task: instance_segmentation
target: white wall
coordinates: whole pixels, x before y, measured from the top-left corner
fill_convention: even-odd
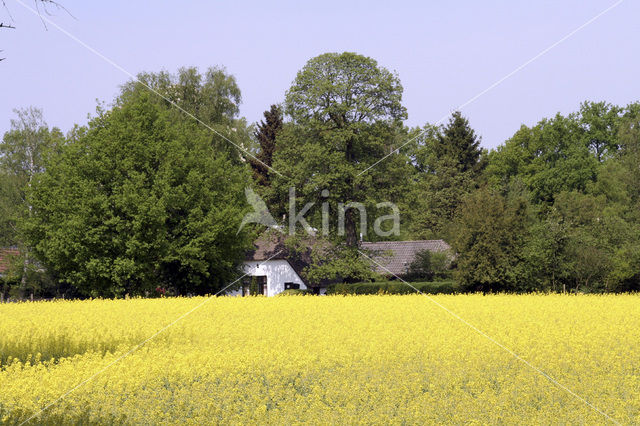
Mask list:
[[[283,291],[285,282],[300,284],[300,289],[308,289],[302,280],[289,263],[289,262],[283,259],[274,259],[266,261],[244,261],[244,271],[249,276],[267,276],[267,296],[273,296]],[[241,289],[226,293],[231,296],[237,296],[241,295]]]

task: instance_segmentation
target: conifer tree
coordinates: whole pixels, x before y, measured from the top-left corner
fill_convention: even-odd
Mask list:
[[[470,126],[468,121],[459,111],[455,111],[452,115],[448,123],[439,134],[435,141],[433,149],[436,163],[446,163],[454,166],[462,173],[470,171],[475,175],[479,173],[484,167],[484,161],[482,161],[482,150],[480,147],[481,138],[476,136],[475,132]]]
[[[250,158],[250,164],[253,170],[254,179],[257,184],[263,186],[270,186],[269,168],[272,164],[272,160],[276,147],[276,137],[282,128],[283,124],[282,112],[279,106],[272,104],[270,110],[264,112],[265,119],[261,121],[254,133],[255,138],[259,145],[260,151],[256,156],[257,160],[254,158]]]
[[[486,164],[485,156],[480,146],[480,139],[460,112],[454,112],[447,125],[431,131],[420,149],[424,152],[418,154],[421,159],[419,167],[420,173],[414,191],[415,204],[410,211],[412,232],[415,238],[446,238],[451,236],[451,225],[455,214],[464,197],[479,187],[479,181]]]

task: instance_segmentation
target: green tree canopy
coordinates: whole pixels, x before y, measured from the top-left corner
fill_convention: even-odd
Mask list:
[[[290,120],[284,127],[277,141],[278,145],[274,158],[274,168],[285,175],[276,179],[275,198],[282,200],[289,187],[295,187],[297,197],[307,201],[330,204],[334,227],[339,204],[359,203],[368,208],[370,220],[378,202],[401,200],[406,178],[406,158],[393,155],[368,170],[368,168],[394,150],[402,131],[402,122],[406,117],[406,111],[401,102],[403,89],[397,76],[377,64],[375,60],[358,54],[346,52],[324,54],[311,59],[298,74],[286,96],[285,111]],[[358,230],[356,211],[351,208],[346,210],[345,235],[340,238],[350,247],[356,247]],[[316,225],[320,223],[316,214]]]
[[[276,149],[276,141],[278,133],[281,131],[283,124],[283,118],[281,108],[276,105],[272,105],[270,110],[264,112],[264,120],[259,123],[254,133],[254,137],[258,145],[259,150],[255,158],[250,157],[248,160],[253,170],[254,181],[260,186],[270,186],[270,176],[271,170],[268,168],[272,166],[274,153]]]
[[[480,179],[486,164],[486,156],[480,146],[480,139],[460,112],[454,112],[447,125],[438,127],[427,125],[421,131],[413,157],[413,162],[417,171],[411,197],[413,202],[409,204],[407,209],[412,235],[419,238],[443,237],[449,239],[452,235],[452,223],[456,212],[464,197],[478,188]]]
[[[235,235],[244,212],[244,188],[250,178],[246,166],[236,164],[227,152],[216,148],[209,130],[158,101],[157,96],[149,91],[131,90],[133,84],[126,85],[112,110],[99,112],[89,123],[88,129],[79,131],[48,165],[46,171],[37,178],[31,198],[35,211],[27,229],[31,242],[39,256],[61,280],[72,284],[88,296],[111,296],[152,293],[158,287],[168,288],[180,294],[214,292],[234,276],[246,248],[246,234]],[[211,114],[210,120],[221,119],[219,115]],[[209,90],[216,92],[214,84]]]
[[[211,67],[201,74],[196,67],[182,67],[174,74],[165,71],[154,73],[145,72],[138,75],[136,79],[123,84],[120,94],[115,101],[116,105],[132,102],[139,96],[146,96],[150,89],[157,95],[148,100],[158,104],[162,109],[166,109],[172,120],[197,119],[205,127],[209,129],[211,143],[215,144],[217,149],[227,151],[232,161],[239,163],[248,158],[252,158],[249,149],[251,145],[250,127],[243,118],[238,118],[239,108],[242,98],[235,77],[227,73],[224,67]]]
[[[523,197],[505,197],[498,193],[485,188],[471,194],[465,198],[456,220],[457,233],[451,244],[457,255],[457,268],[453,275],[465,289],[473,291],[506,291],[522,289],[523,272],[520,267],[524,258],[524,250],[531,213],[527,199]]]
[[[32,214],[32,205],[26,196],[36,178],[44,172],[47,158],[57,151],[64,144],[64,137],[57,128],[49,129],[39,108],[29,108],[15,110],[16,118],[11,120],[11,129],[5,133],[0,145],[0,245],[14,245],[20,248],[20,258],[15,261],[16,269],[10,272],[19,283],[18,296],[23,297],[28,289],[35,293],[43,289],[41,284],[45,278],[39,267],[32,261],[31,248],[25,240],[23,224]]]

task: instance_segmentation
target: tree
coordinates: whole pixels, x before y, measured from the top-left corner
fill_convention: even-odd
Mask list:
[[[591,140],[575,114],[565,117],[558,114],[552,119],[544,119],[532,128],[523,126],[503,145],[491,152],[487,169],[489,182],[495,186],[504,186],[514,179],[523,182],[531,193],[533,202],[549,205],[553,204],[555,195],[563,191],[584,191],[590,182],[596,181],[598,161],[591,151]]]
[[[584,131],[586,143],[598,162],[603,162],[608,157],[615,155],[619,148],[617,137],[620,115],[623,109],[619,107],[603,102],[585,102],[581,104],[578,119]]]
[[[340,214],[340,204],[346,206],[358,203],[365,207],[375,206],[377,202],[399,200],[405,191],[403,187],[406,176],[406,158],[392,155],[377,165],[378,160],[394,152],[394,145],[401,129],[402,120],[406,118],[406,111],[401,102],[403,89],[397,76],[382,67],[373,59],[353,53],[327,53],[311,59],[298,74],[285,99],[285,111],[292,121],[285,125],[277,140],[278,148],[274,156],[274,168],[283,174],[275,179],[275,192],[282,194],[291,186],[295,186],[296,196],[305,200],[329,204],[332,212]],[[348,247],[355,248],[358,242],[358,227],[354,208],[346,208],[343,237],[339,229],[333,236],[343,238]]]
[[[35,269],[39,269],[34,263],[31,253],[31,247],[26,243],[21,222],[29,219],[32,215],[33,207],[27,197],[35,179],[44,172],[46,160],[49,155],[63,144],[64,139],[60,131],[56,128],[49,130],[43,118],[42,110],[31,107],[26,109],[14,110],[18,118],[11,120],[11,130],[4,134],[0,149],[0,177],[2,184],[0,191],[0,207],[2,214],[0,221],[0,226],[5,233],[2,237],[4,244],[20,246],[21,271],[17,274],[20,281],[19,296],[23,297],[28,285],[30,276],[34,277]]]
[[[457,233],[451,244],[457,255],[457,268],[454,272],[454,276],[464,289],[474,291],[523,291],[522,284],[523,273],[520,267],[524,258],[524,247],[526,243],[530,213],[528,202],[524,197],[507,198],[496,192],[485,188],[477,191],[466,197],[462,204],[456,220]]]
[[[272,165],[274,153],[276,149],[276,139],[278,134],[282,128],[283,124],[282,112],[279,106],[273,104],[269,111],[264,112],[265,119],[261,121],[254,133],[254,136],[259,145],[259,151],[255,158],[249,158],[249,162],[253,170],[254,181],[260,186],[268,186],[270,183],[269,169]]]
[[[619,161],[621,165],[626,171],[624,180],[629,187],[631,202],[640,207],[640,169],[637,164],[640,164],[640,103],[635,103],[628,106],[619,126],[618,133],[618,142],[620,146],[619,157]],[[640,208],[635,210],[640,213]]]
[[[317,284],[325,281],[332,282],[340,281],[350,283],[370,281],[378,276],[369,260],[363,257],[357,248],[349,247],[344,244],[323,244],[320,242],[316,244],[316,249],[311,252],[311,263],[302,271],[306,279],[313,284]],[[323,247],[318,250],[318,246]]]
[[[76,135],[48,165],[47,170],[36,179],[31,196],[34,212],[27,229],[30,240],[40,258],[63,281],[75,286],[85,295],[97,296],[146,295],[160,287],[170,289],[179,294],[214,292],[237,274],[237,268],[247,246],[247,235],[237,231],[245,210],[243,190],[249,178],[246,167],[235,163],[226,152],[216,148],[210,132],[190,118],[176,115],[172,108],[159,102],[154,93],[137,91],[133,97],[127,85],[111,110],[99,112],[90,122],[86,131],[77,131]]]
[[[570,241],[569,226],[554,209],[547,217],[534,221],[529,230],[529,237],[524,248],[524,256],[525,275],[528,286],[532,289],[543,291],[553,291],[566,290],[566,284],[571,276],[568,246]]]
[[[18,221],[22,215],[23,211],[23,200],[21,196],[20,181],[16,176],[2,169],[0,172],[0,247],[17,246],[20,240],[19,236]]]
[[[451,237],[451,224],[457,209],[465,196],[478,188],[480,177],[486,165],[485,155],[480,147],[480,140],[460,112],[454,112],[447,125],[436,128],[427,125],[424,129],[415,157],[414,163],[418,171],[417,180],[413,190],[413,197],[416,201],[410,210],[412,234],[418,238]]]
[[[201,75],[196,67],[182,67],[175,75],[165,71],[154,73],[147,72],[139,74],[135,80],[130,81],[123,85],[122,92],[117,102],[126,102],[130,96],[135,96],[151,88],[163,97],[157,96],[150,100],[169,106],[168,101],[172,102],[207,124],[212,125],[232,125],[237,116],[242,98],[235,77],[227,73],[224,67],[210,67]]]
[[[117,105],[128,102],[132,102],[139,96],[147,97],[150,88],[154,94],[149,100],[168,110],[173,120],[196,119],[209,131],[211,142],[217,149],[226,151],[232,161],[239,164],[245,161],[250,143],[250,130],[245,120],[238,117],[241,93],[234,76],[227,73],[224,67],[210,67],[201,74],[196,67],[182,67],[175,75],[164,71],[155,73],[140,73],[136,79],[125,83],[122,88],[122,92],[115,101]]]
[[[462,173],[469,172],[473,172],[475,177],[486,167],[486,162],[483,158],[483,153],[480,147],[481,138],[477,137],[474,130],[470,126],[468,121],[458,110],[452,114],[447,125],[438,133],[433,145],[432,150],[435,157],[435,161],[448,161]]]

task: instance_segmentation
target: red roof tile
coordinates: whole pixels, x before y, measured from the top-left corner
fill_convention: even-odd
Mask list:
[[[0,248],[0,274],[5,273],[10,266],[12,258],[13,258],[19,255],[19,250],[14,248]]]

